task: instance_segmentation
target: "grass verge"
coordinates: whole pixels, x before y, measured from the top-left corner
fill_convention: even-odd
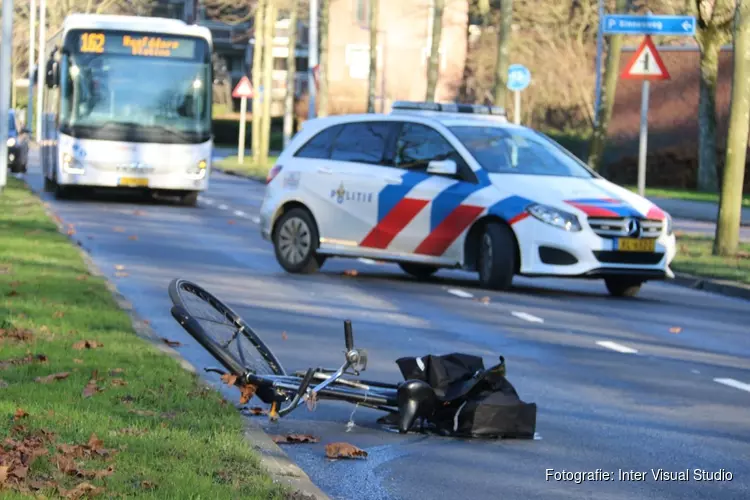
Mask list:
[[[215,166],[225,171],[229,171],[241,174],[247,176],[255,177],[265,179],[268,173],[275,163],[278,158],[275,156],[269,156],[268,163],[264,165],[256,164],[252,161],[252,157],[245,157],[243,163],[240,163],[238,156],[233,155],[214,162],[214,166]]]
[[[182,369],[178,363],[135,334],[128,315],[118,308],[103,279],[90,275],[78,250],[64,237],[44,211],[41,202],[23,184],[11,177],[0,197],[0,411],[0,435],[7,438],[0,446],[0,497],[25,499],[29,494],[74,498],[86,492],[112,497],[175,498],[220,498],[283,499],[287,493],[260,468],[259,460],[242,436],[242,416],[217,393],[200,384],[197,376]]]
[[[646,188],[646,196],[651,197],[675,199],[690,201],[694,201],[716,203],[720,202],[718,193],[708,193],[685,189],[669,188]],[[750,207],[750,195],[744,195],[742,203],[744,207]],[[624,186],[628,189],[636,193],[638,192],[637,186]]]
[[[677,254],[671,266],[675,271],[687,273],[703,277],[730,280],[750,285],[750,244],[741,243],[738,254],[734,257],[718,257],[712,255],[713,238],[691,235],[677,235]]]

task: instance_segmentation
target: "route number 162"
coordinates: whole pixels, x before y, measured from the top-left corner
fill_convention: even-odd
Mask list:
[[[82,53],[104,53],[105,35],[102,33],[84,33],[81,37],[81,47],[80,49]]]

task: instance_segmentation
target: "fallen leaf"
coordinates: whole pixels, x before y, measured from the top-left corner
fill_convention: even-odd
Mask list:
[[[65,379],[69,376],[69,372],[59,372],[61,373],[56,373],[43,377],[38,377],[34,380],[39,383],[49,383],[57,380],[61,380]]]
[[[78,275],[76,278],[76,280],[81,281],[85,281],[89,278],[88,277],[87,275]]]
[[[109,373],[111,376],[124,373],[125,370],[121,368],[115,368],[109,371]]]
[[[121,227],[114,227],[113,230],[115,232],[121,233],[125,232],[125,229]]]
[[[75,500],[79,499],[86,495],[90,496],[94,496],[99,494],[103,492],[105,488],[100,488],[96,487],[89,483],[85,482],[79,484],[70,490],[65,490],[61,487],[58,486],[58,491],[60,495],[64,498],[68,499]]]
[[[255,407],[247,409],[246,408],[247,413],[248,413],[254,416],[264,416],[268,414],[268,412],[266,409],[259,407]]]
[[[327,444],[325,448],[326,456],[329,458],[350,458],[367,457],[368,453],[365,451],[360,449],[353,445],[342,442],[333,443]]]
[[[682,330],[682,328],[680,327],[672,327],[669,329],[670,333],[677,334],[679,334]]]
[[[53,313],[53,317],[57,319],[64,317],[64,312],[62,311],[58,310]]]
[[[479,302],[486,304],[490,303],[490,297],[486,296],[485,296],[481,298],[480,297]]]
[[[319,442],[319,438],[308,434],[287,434],[286,436],[276,435],[271,436],[272,440],[277,444],[298,443],[315,443]]]
[[[13,327],[7,328],[9,329],[0,328],[0,339],[7,338],[16,340],[21,341],[30,341],[33,337],[33,332],[28,329],[24,329]]]
[[[16,290],[12,290],[6,294],[7,297],[11,297],[18,296],[19,294]]]
[[[235,220],[230,219],[226,222],[230,225],[232,225],[236,224]]]
[[[288,339],[288,336],[286,332],[284,331],[281,336],[283,341]]]
[[[84,388],[81,395],[85,398],[89,398],[95,394],[103,391],[102,387],[98,386],[98,378],[97,374],[99,373],[95,369],[92,373],[91,377],[87,384]]]
[[[358,275],[358,271],[356,270],[346,270],[345,272],[344,270],[344,275],[349,276],[356,276]]]
[[[84,341],[79,341],[73,344],[72,348],[76,350],[90,349],[94,349],[99,348],[104,346],[104,344],[100,342],[91,340],[82,340]]]
[[[0,274],[10,274],[12,268],[11,265],[0,265]]]
[[[83,360],[76,358],[73,359],[74,363],[79,364],[83,364],[84,362]]]
[[[0,486],[1,486],[5,483],[7,479],[8,473],[10,467],[8,466],[0,466]]]
[[[138,240],[138,237],[136,235],[132,235],[127,238],[130,240],[134,240],[132,241]]]
[[[127,386],[127,382],[124,380],[120,378],[114,378],[109,382],[114,386]]]
[[[163,337],[161,338],[164,343],[171,347],[175,347],[183,345],[178,341],[169,340],[169,339]]]
[[[141,483],[141,487],[145,489],[152,489],[156,486],[155,485],[152,481],[147,480],[143,480]]]
[[[224,374],[222,375],[221,376],[221,380],[227,385],[235,385],[236,382],[238,378],[236,375],[230,374]]]
[[[16,421],[29,416],[28,412],[21,408],[17,408],[14,415],[13,419]]]
[[[240,400],[240,404],[245,404],[249,402],[255,394],[258,387],[250,384],[240,386],[240,393],[241,391]]]
[[[0,369],[4,369],[11,366],[16,366],[20,365],[29,364],[33,362],[46,363],[47,361],[47,356],[43,354],[32,355],[30,354],[22,358],[13,358],[5,360],[0,361]]]

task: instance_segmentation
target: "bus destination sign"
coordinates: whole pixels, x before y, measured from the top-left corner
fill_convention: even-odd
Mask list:
[[[130,34],[97,32],[84,32],[80,34],[79,49],[81,53],[90,54],[100,54],[107,53],[129,55],[140,57],[156,57],[186,59],[193,59],[195,55],[196,41],[188,38],[165,37],[157,35]]]

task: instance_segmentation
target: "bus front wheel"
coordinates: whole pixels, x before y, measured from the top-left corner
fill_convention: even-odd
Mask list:
[[[191,206],[193,207],[197,205],[198,198],[199,192],[197,191],[190,191],[185,193],[180,196],[180,201],[181,205],[186,206]]]

